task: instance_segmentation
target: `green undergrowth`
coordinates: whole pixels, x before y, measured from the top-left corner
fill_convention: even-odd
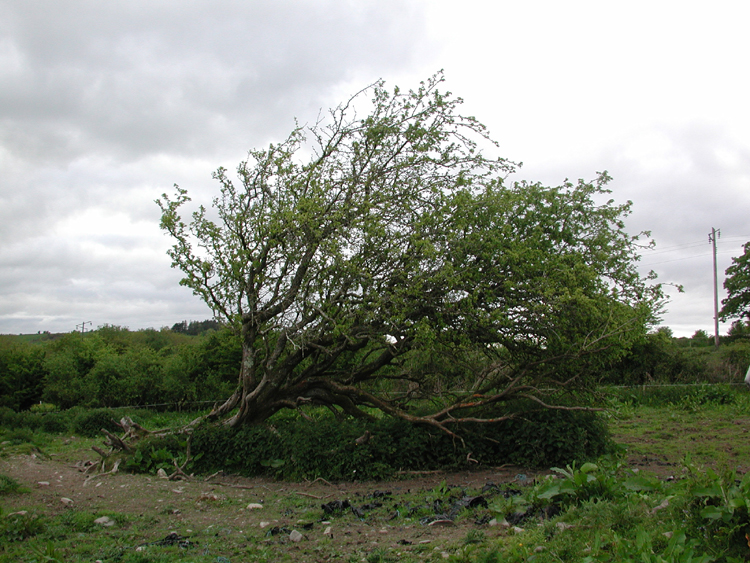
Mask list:
[[[602,388],[601,392],[606,395],[608,401],[614,405],[623,404],[633,406],[644,406],[655,407],[670,406],[689,409],[693,409],[707,405],[730,405],[745,400],[748,396],[748,390],[743,386],[736,386],[725,384],[697,384],[693,385],[660,385],[629,387],[614,387]]]
[[[489,506],[509,525],[510,533],[493,542],[467,547],[448,561],[556,562],[560,561],[666,563],[670,562],[697,563],[719,562],[736,563],[747,560],[749,552],[747,535],[750,530],[750,473],[743,476],[731,471],[717,472],[694,465],[688,458],[681,469],[679,478],[666,480],[638,472],[610,459],[598,464],[589,463],[552,470],[555,474],[539,481],[516,496],[501,497]]]
[[[471,490],[444,482],[431,489],[413,490],[407,487],[349,498],[358,511],[348,508],[323,508],[319,499],[266,490],[263,514],[278,523],[276,532],[227,517],[219,526],[190,526],[183,544],[166,541],[168,525],[152,514],[123,514],[112,512],[68,510],[53,516],[31,510],[0,514],[0,561],[45,562],[55,561],[78,562],[98,560],[108,563],[158,563],[163,562],[222,563],[315,560],[482,563],[623,562],[654,563],[737,563],[747,560],[750,525],[750,474],[706,469],[685,459],[674,478],[666,479],[626,466],[621,458],[606,456],[593,463],[574,464],[552,469],[550,475],[535,480],[518,477],[511,482]],[[355,535],[387,528],[389,540],[381,542],[335,542],[330,538],[320,539],[326,526]],[[461,538],[432,535],[432,540],[423,544],[416,541],[436,520],[444,523],[447,518],[464,527]],[[304,539],[298,545],[286,539],[292,527],[304,530]],[[106,515],[114,524],[105,530],[93,520]],[[394,541],[408,530],[411,541]],[[236,514],[238,503],[228,502],[227,509]]]
[[[458,430],[464,443],[433,427],[417,426],[401,420],[387,418],[371,421],[349,419],[344,421],[325,415],[312,422],[296,417],[280,418],[264,425],[233,429],[224,426],[204,425],[197,428],[191,438],[192,453],[201,455],[194,468],[202,473],[222,470],[248,476],[263,475],[292,480],[322,478],[330,480],[377,480],[391,477],[399,471],[417,471],[439,469],[464,469],[472,467],[510,464],[537,467],[596,458],[613,448],[605,424],[595,413],[575,411],[546,411],[530,413],[521,418],[500,423],[467,425]],[[358,442],[368,431],[369,439]]]

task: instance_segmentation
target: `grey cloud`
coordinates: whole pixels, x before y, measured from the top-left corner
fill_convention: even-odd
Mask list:
[[[0,121],[5,145],[42,155],[60,154],[69,158],[84,151],[118,151],[134,157],[153,151],[207,152],[245,135],[255,141],[279,133],[279,122],[286,131],[294,114],[307,113],[322,106],[325,90],[358,70],[404,65],[422,30],[409,3],[290,2],[244,2],[214,3],[134,2],[126,4],[73,2],[5,3],[3,33],[12,42],[4,51],[15,63],[6,62],[3,73],[6,86],[0,94]]]
[[[0,0],[0,331],[70,330],[81,319],[140,327],[210,316],[209,309],[178,284],[180,273],[171,269],[165,252],[170,242],[158,230],[159,211],[153,201],[176,181],[200,196],[215,188],[209,173],[221,164],[233,168],[249,149],[286,135],[294,125],[293,118],[314,119],[319,110],[339,101],[329,97],[341,84],[364,75],[370,81],[409,68],[424,39],[423,18],[416,0],[354,1],[349,0],[199,1],[136,0],[129,2]],[[119,231],[100,224],[108,215],[122,222]],[[93,209],[95,219],[90,228],[84,223]]]

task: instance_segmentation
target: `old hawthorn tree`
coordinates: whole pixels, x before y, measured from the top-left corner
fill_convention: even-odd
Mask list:
[[[381,82],[371,86],[312,126],[295,128],[284,142],[250,152],[233,181],[222,167],[214,175],[221,188],[210,213],[201,207],[186,224],[179,213],[189,199],[184,188],[160,199],[161,225],[176,242],[168,254],[185,275],[181,281],[242,334],[243,359],[235,392],[208,416],[235,425],[261,422],[279,410],[313,403],[356,416],[366,416],[363,405],[418,423],[431,424],[449,432],[458,422],[501,420],[515,415],[504,408],[509,400],[523,398],[545,408],[570,408],[571,396],[590,387],[602,367],[625,352],[643,334],[660,299],[660,290],[635,271],[637,239],[624,232],[622,220],[630,208],[605,199],[606,172],[591,183],[581,181],[551,188],[529,183],[505,184],[514,164],[485,156],[479,146],[494,147],[481,123],[457,113],[460,100],[438,90],[443,77],[437,74],[415,91],[387,91]],[[356,113],[366,101],[371,104],[365,116]],[[410,406],[413,399],[421,399],[420,413]]]

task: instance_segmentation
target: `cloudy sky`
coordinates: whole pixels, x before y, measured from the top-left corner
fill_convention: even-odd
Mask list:
[[[590,178],[605,168],[615,178],[611,186],[618,201],[633,200],[630,231],[651,230],[658,246],[643,257],[644,271],[653,268],[663,281],[683,284],[685,293],[673,295],[663,322],[678,335],[691,335],[697,328],[713,332],[711,228],[722,229],[718,248],[719,278],[750,237],[750,80],[748,72],[750,4],[746,0],[674,1],[445,0],[140,0],[118,1],[0,0],[0,333],[65,332],[86,321],[137,328],[170,326],[178,321],[210,318],[209,309],[178,284],[180,276],[165,253],[170,241],[158,228],[159,211],[153,200],[177,182],[199,201],[209,201],[216,188],[210,173],[221,165],[233,169],[249,150],[286,137],[297,117],[303,124],[378,78],[408,88],[444,68],[448,89],[465,99],[464,111],[486,124],[500,145],[500,155],[525,164],[515,178],[558,184],[566,178]]]

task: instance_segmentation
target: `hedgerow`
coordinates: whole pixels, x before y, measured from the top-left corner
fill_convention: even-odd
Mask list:
[[[464,443],[441,431],[427,426],[416,426],[402,420],[387,418],[374,421],[351,419],[340,421],[329,415],[312,422],[297,417],[282,417],[272,420],[270,424],[233,429],[225,426],[205,424],[196,428],[191,439],[191,452],[202,457],[194,463],[194,470],[207,473],[221,470],[248,476],[264,475],[293,480],[316,478],[351,480],[387,479],[399,471],[413,471],[509,464],[528,466],[545,466],[593,459],[611,450],[612,444],[605,424],[595,413],[576,411],[543,411],[530,413],[522,418],[494,424],[480,424],[464,426],[457,430]],[[370,432],[370,439],[356,442]]]

